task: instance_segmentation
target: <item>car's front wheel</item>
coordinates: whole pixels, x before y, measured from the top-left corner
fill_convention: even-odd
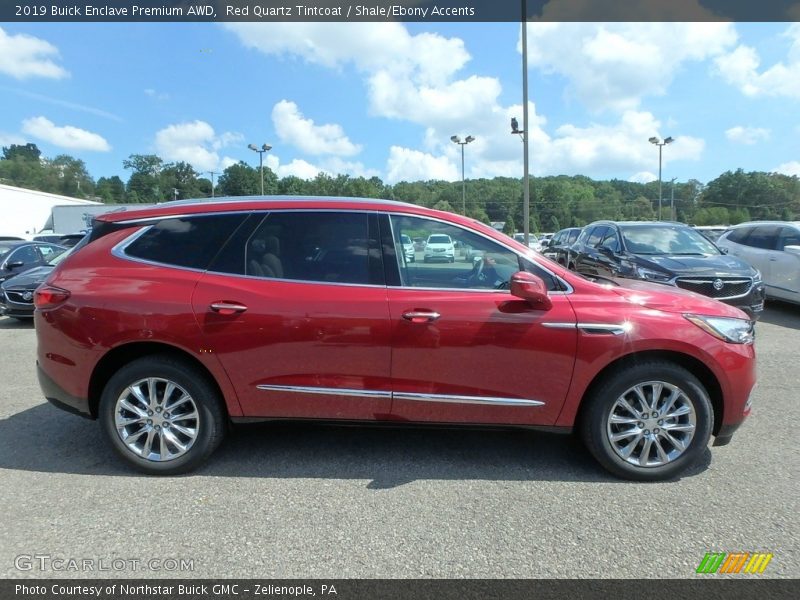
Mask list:
[[[134,467],[146,473],[169,475],[187,472],[199,466],[219,445],[225,433],[225,419],[221,401],[215,387],[201,370],[189,363],[169,356],[152,356],[135,360],[120,369],[106,384],[100,400],[99,415],[103,429],[112,446],[122,458]]]
[[[616,370],[604,378],[595,388],[582,415],[581,433],[586,446],[597,460],[609,471],[622,478],[645,481],[665,480],[679,476],[697,462],[707,448],[713,425],[713,410],[706,390],[697,378],[684,368],[669,362],[658,361],[645,363]]]

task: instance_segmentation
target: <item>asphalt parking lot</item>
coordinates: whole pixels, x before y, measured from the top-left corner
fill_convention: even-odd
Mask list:
[[[235,431],[201,471],[183,477],[153,478],[133,473],[117,461],[106,446],[97,424],[59,411],[43,401],[35,376],[35,333],[31,325],[0,317],[0,498],[3,524],[0,539],[0,574],[4,577],[176,577],[398,578],[691,577],[706,552],[769,552],[775,555],[762,577],[800,577],[798,402],[800,398],[800,307],[770,303],[757,329],[760,379],[752,415],[727,447],[710,449],[697,469],[677,482],[650,484],[624,483],[605,474],[572,437],[513,431],[386,429],[297,426],[253,426]],[[36,555],[79,561],[85,559],[126,566],[109,572],[44,571],[17,557]],[[192,571],[174,571],[170,559],[191,561]]]

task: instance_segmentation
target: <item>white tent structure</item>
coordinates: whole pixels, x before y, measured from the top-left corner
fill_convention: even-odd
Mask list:
[[[52,213],[52,207],[62,205],[98,205],[103,203],[80,199],[0,184],[0,236],[12,236],[29,239],[44,228]]]

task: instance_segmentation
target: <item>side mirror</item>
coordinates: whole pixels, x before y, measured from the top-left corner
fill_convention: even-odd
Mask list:
[[[15,262],[6,263],[5,268],[7,270],[12,270],[12,269],[24,266],[24,263],[21,261],[13,261]]]
[[[510,287],[510,291],[512,295],[527,301],[534,308],[544,310],[548,310],[552,307],[552,303],[548,295],[546,287],[542,279],[531,273],[524,271],[520,271],[511,276]]]
[[[800,256],[800,246],[796,245],[788,245],[784,246],[784,251],[791,254],[795,255]]]
[[[729,253],[729,249],[726,247],[719,247],[719,249],[723,254],[727,254]]]

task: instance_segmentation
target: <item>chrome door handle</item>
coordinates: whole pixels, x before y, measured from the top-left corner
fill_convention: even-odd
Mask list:
[[[432,322],[440,318],[440,313],[433,311],[416,310],[403,313],[402,317],[406,320],[410,321],[413,323],[425,323]]]
[[[228,315],[241,313],[247,310],[248,306],[235,302],[217,301],[210,305],[211,310],[223,315]]]

